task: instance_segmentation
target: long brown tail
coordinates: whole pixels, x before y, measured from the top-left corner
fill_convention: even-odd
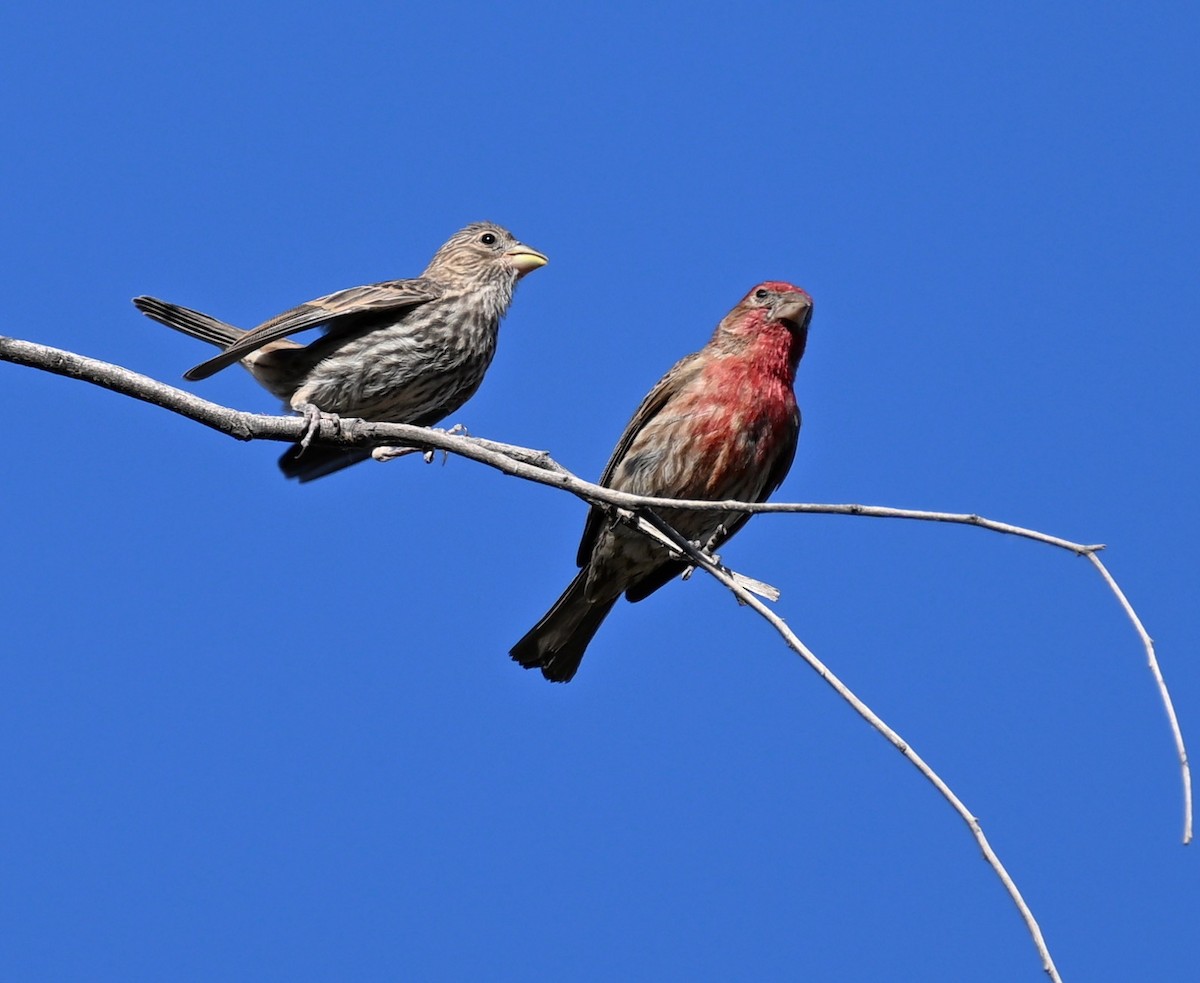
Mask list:
[[[145,315],[158,322],[190,336],[225,349],[245,334],[244,330],[200,312],[147,296],[140,296],[133,299],[133,304]]]
[[[584,595],[588,570],[585,566],[547,613],[510,651],[510,656],[526,668],[540,668],[544,677],[553,682],[569,682],[575,674],[590,641],[616,602],[617,597],[604,601],[588,601]]]

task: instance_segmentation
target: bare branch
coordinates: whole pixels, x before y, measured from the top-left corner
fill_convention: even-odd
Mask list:
[[[942,779],[906,741],[888,725],[805,646],[780,617],[738,583],[738,575],[719,564],[710,555],[688,542],[658,516],[647,511],[642,513],[623,512],[627,521],[689,559],[692,563],[706,571],[730,590],[742,605],[751,607],[773,626],[791,649],[798,653],[823,680],[866,721],[889,741],[934,786],[969,827],[985,858],[1005,887],[1025,922],[1042,961],[1043,968],[1052,981],[1062,982],[1037,922],[1015,883],[989,843],[978,820]]]
[[[662,541],[724,584],[736,597],[770,622],[789,645],[849,704],[903,754],[942,795],[969,826],[987,860],[1005,886],[1026,923],[1051,980],[1060,980],[1036,920],[982,832],[979,822],[950,789],[908,744],[839,680],[750,589],[767,587],[716,564],[711,556],[681,538],[649,509],[666,508],[729,512],[836,514],[962,524],[1036,541],[1088,557],[1117,598],[1142,639],[1171,726],[1182,770],[1185,807],[1184,844],[1192,839],[1192,802],[1190,769],[1180,727],[1149,636],[1126,597],[1096,554],[1104,546],[1081,544],[1034,530],[974,515],[849,504],[773,503],[656,499],[626,494],[582,480],[554,461],[547,452],[426,428],[352,420],[322,420],[314,436],[323,443],[374,448],[381,460],[400,455],[404,450],[441,450],[491,467],[509,475],[566,490],[589,503],[614,507],[646,533]],[[121,367],[45,346],[0,336],[0,359],[76,378],[169,410],[241,440],[262,439],[297,442],[310,427],[303,418],[246,413],[215,404]]]
[[[650,499],[605,488],[577,477],[555,462],[548,452],[420,427],[342,419],[336,423],[322,421],[315,437],[325,443],[378,448],[437,449],[487,465],[509,475],[566,490],[585,501],[629,509],[652,507],[760,514],[795,513],[849,515],[971,525],[994,532],[1021,537],[1089,557],[1126,612],[1143,641],[1176,746],[1181,769],[1184,800],[1184,844],[1191,842],[1193,813],[1190,766],[1177,715],[1156,658],[1152,641],[1120,588],[1096,555],[1103,545],[1078,543],[1034,530],[967,513],[938,512],[854,504],[779,503]],[[302,418],[246,413],[215,404],[122,367],[34,343],[0,336],[0,359],[76,378],[175,412],[241,440],[264,439],[295,442],[305,434],[308,425]],[[380,457],[398,456],[384,452]]]

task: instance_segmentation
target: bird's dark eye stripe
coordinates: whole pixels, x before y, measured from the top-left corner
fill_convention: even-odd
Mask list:
[[[496,236],[489,232],[483,234],[480,239],[481,242],[486,245],[493,245],[496,241]]]

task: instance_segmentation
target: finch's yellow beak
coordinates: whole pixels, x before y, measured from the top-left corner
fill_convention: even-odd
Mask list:
[[[544,255],[523,244],[517,244],[507,251],[504,255],[518,272],[519,277],[528,273],[547,264],[549,259]]]

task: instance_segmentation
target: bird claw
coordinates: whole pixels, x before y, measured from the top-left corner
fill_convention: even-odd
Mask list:
[[[372,449],[371,454],[372,458],[377,461],[383,463],[417,452],[417,448],[396,446],[380,446]]]
[[[405,456],[420,453],[425,463],[432,463],[436,454],[436,449],[422,449],[418,447],[392,446],[381,446],[373,449],[370,454],[374,460],[383,463]]]
[[[711,536],[703,548],[706,551],[711,551],[720,543],[728,538],[728,531],[724,523],[720,523],[716,528]],[[720,559],[714,554],[714,559]]]
[[[415,453],[420,453],[425,463],[433,463],[438,449],[432,449],[422,450],[417,447],[387,446],[373,448],[371,455],[373,459],[382,463]],[[468,435],[467,428],[461,424],[457,424],[447,429],[436,428],[436,432],[452,435]],[[448,458],[448,454],[443,450],[443,464]]]
[[[691,546],[708,557],[716,566],[721,567],[721,559],[719,555],[711,552],[712,548],[719,539],[724,527],[718,527],[718,531],[705,543],[695,540],[689,541]],[[689,564],[682,573],[681,579],[686,581],[690,579],[696,569],[696,564]]]
[[[466,436],[470,436],[467,429],[464,424],[459,423],[447,428],[436,428],[438,432],[451,436],[459,435]],[[430,449],[424,452],[423,457],[425,463],[430,464],[434,461],[437,453],[437,449]],[[442,460],[443,466],[448,460],[448,452],[442,449]]]
[[[324,412],[312,403],[304,403],[296,408],[306,421],[306,429],[299,443],[301,453],[308,448],[318,434],[322,423],[331,423],[340,435],[341,428],[341,418],[337,414]]]

